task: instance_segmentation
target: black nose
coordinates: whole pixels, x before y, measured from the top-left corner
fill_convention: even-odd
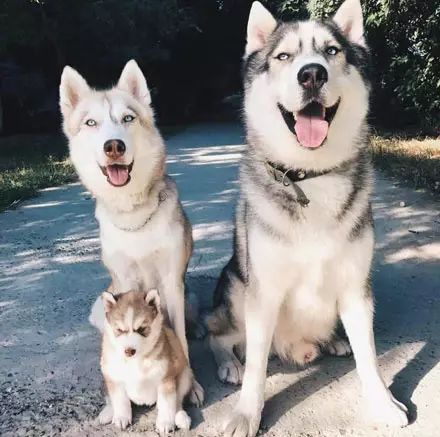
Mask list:
[[[311,63],[306,65],[302,67],[298,73],[298,82],[306,89],[314,89],[319,90],[328,80],[328,73],[324,66],[320,64],[315,63]]]
[[[109,158],[113,159],[117,159],[121,157],[125,153],[126,149],[126,147],[123,141],[118,139],[110,139],[112,140],[107,140],[104,144],[104,152]]]
[[[124,352],[127,357],[131,357],[135,355],[136,353],[136,349],[130,348],[126,348]]]

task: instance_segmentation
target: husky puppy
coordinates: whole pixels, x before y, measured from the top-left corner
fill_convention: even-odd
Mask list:
[[[117,296],[106,291],[102,295],[106,315],[102,346],[101,367],[107,389],[109,401],[106,407],[99,416],[100,423],[105,424],[111,422],[121,429],[125,429],[132,419],[130,400],[139,405],[152,405],[157,402],[158,412],[156,426],[159,433],[166,435],[177,427],[183,429],[190,429],[190,418],[182,408],[183,399],[189,392],[192,382],[192,374],[181,345],[173,330],[165,325],[158,292],[154,289],[148,292],[132,291]]]
[[[67,65],[62,74],[60,88],[60,105],[63,118],[63,129],[69,141],[70,157],[82,181],[96,199],[96,217],[99,223],[102,249],[102,259],[112,278],[112,289],[119,293],[135,290],[157,288],[161,290],[161,302],[188,358],[188,350],[185,328],[184,278],[192,250],[192,235],[191,226],[183,211],[175,184],[165,173],[165,145],[155,125],[150,95],[145,78],[135,61],[131,60],[125,65],[117,85],[109,90],[99,91],[91,89],[83,77]],[[91,323],[102,331],[104,324],[104,310],[99,297],[93,306],[90,318]],[[195,380],[190,400],[200,404],[203,400],[203,390]]]
[[[206,319],[210,334],[210,344],[216,359],[220,380],[242,384],[239,401],[225,428],[225,435],[235,437],[256,436],[263,406],[268,355],[272,347],[281,356],[303,364],[312,361],[324,349],[334,354],[344,355],[350,352],[349,344],[334,334],[339,317],[343,324],[353,350],[364,394],[377,419],[391,425],[404,426],[408,423],[406,407],[395,399],[385,385],[378,371],[373,332],[373,298],[370,286],[370,272],[374,241],[370,196],[372,185],[372,170],[368,150],[366,118],[369,98],[368,54],[363,32],[362,10],[358,0],[346,0],[331,20],[325,22],[309,21],[279,23],[258,1],[252,4],[247,31],[247,43],[244,60],[244,108],[248,147],[243,157],[240,170],[241,192],[237,207],[233,256],[223,271],[215,293],[214,310]],[[245,371],[234,352],[244,348],[246,352]]]

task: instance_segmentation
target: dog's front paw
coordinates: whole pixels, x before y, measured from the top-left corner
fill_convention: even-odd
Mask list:
[[[408,425],[408,410],[406,406],[400,402],[396,400],[389,391],[386,396],[384,396],[382,400],[372,399],[370,401],[370,411],[373,421],[379,423],[394,427],[404,427]]]
[[[175,423],[174,418],[170,418],[172,417],[158,415],[157,419],[156,420],[156,429],[160,436],[167,436],[172,432],[174,431],[175,427]]]
[[[110,404],[106,404],[98,416],[97,420],[100,425],[106,425],[111,423],[113,419],[113,409],[111,405]]]
[[[189,394],[189,402],[197,407],[199,407],[203,404],[204,400],[204,391],[203,387],[199,384],[195,378],[193,377],[192,387]]]
[[[115,414],[112,420],[112,424],[114,425],[121,430],[125,430],[127,427],[127,426],[131,424],[132,420],[131,416],[127,416],[119,415],[117,417]]]
[[[261,418],[261,414],[245,414],[241,412],[237,411],[233,413],[231,419],[227,423],[224,429],[224,437],[255,437],[258,431],[260,423]]]
[[[180,429],[185,430],[189,430],[191,425],[191,419],[188,415],[184,410],[181,410],[176,413],[175,420],[175,425]]]
[[[243,365],[237,360],[232,360],[230,361],[226,361],[221,364],[218,369],[218,376],[221,382],[228,383],[235,385],[238,385],[242,383],[243,376],[244,370]]]

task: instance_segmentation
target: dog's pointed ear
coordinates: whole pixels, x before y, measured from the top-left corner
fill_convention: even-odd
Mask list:
[[[268,38],[274,31],[277,25],[277,21],[267,9],[258,1],[254,1],[251,7],[247,28],[247,42],[245,52],[245,56],[247,56],[253,52],[262,49],[266,43]]]
[[[362,46],[366,45],[364,34],[363,15],[360,0],[346,0],[340,7],[334,15],[333,20],[338,26],[347,39],[352,42]]]
[[[70,115],[71,113],[76,107],[80,101],[86,94],[90,92],[90,88],[85,79],[74,69],[69,66],[65,66],[61,76],[60,89],[60,106],[61,112],[64,118]]]
[[[107,291],[106,291],[102,293],[102,298],[105,312],[108,313],[116,304],[116,300],[115,296],[111,293]]]
[[[152,289],[147,292],[146,291],[145,299],[146,303],[156,309],[158,313],[161,307],[160,297],[159,293],[157,289]]]
[[[142,104],[143,106],[147,106],[151,104],[151,98],[150,94],[145,77],[135,60],[131,59],[133,60],[128,61],[123,70],[119,79],[117,87],[122,90],[126,91]]]

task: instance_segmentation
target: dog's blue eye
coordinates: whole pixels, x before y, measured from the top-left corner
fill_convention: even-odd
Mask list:
[[[334,46],[330,46],[325,49],[327,50],[325,50],[328,55],[334,56],[340,52],[340,49]]]
[[[96,126],[97,124],[97,122],[96,121],[92,119],[87,119],[89,120],[86,120],[85,124],[90,127]]]
[[[123,118],[123,122],[126,123],[132,122],[135,118],[134,116],[130,115],[125,115]]]
[[[284,61],[290,58],[290,55],[287,53],[281,52],[283,53],[281,53],[276,56],[276,60],[277,59],[281,61]]]

